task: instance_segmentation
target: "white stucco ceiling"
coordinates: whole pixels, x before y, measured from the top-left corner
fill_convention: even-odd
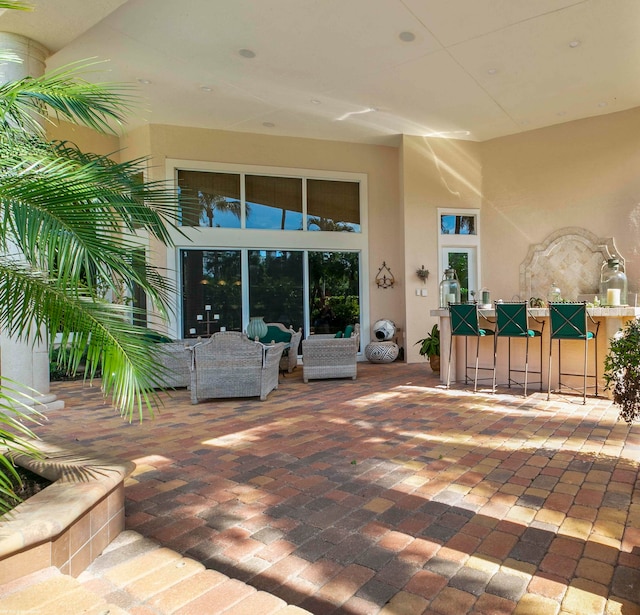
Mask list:
[[[640,106],[640,1],[632,0],[180,0],[32,0],[37,10],[29,14],[7,11],[0,15],[0,31],[20,33],[46,45],[52,52],[47,64],[50,69],[85,58],[107,59],[108,72],[96,75],[95,79],[137,83],[144,102],[132,125],[147,122],[367,143],[396,143],[398,134],[435,135],[480,141],[577,119]],[[410,31],[416,39],[405,43],[399,34]],[[239,54],[242,49],[254,51],[254,59]]]

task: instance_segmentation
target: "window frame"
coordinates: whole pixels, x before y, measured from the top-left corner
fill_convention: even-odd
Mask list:
[[[177,170],[185,170],[238,173],[342,181],[357,181],[360,185],[360,232],[352,232],[281,230],[246,228],[243,219],[241,228],[214,228],[181,226],[169,231],[174,244],[166,249],[167,275],[177,290],[174,308],[170,314],[169,327],[170,335],[177,337],[182,330],[182,301],[179,290],[182,286],[179,256],[181,249],[276,250],[348,251],[360,252],[360,311],[362,324],[370,321],[369,304],[370,300],[368,254],[368,174],[293,168],[275,167],[174,159],[166,159],[165,164],[166,181],[177,191]],[[367,327],[362,326],[363,348],[367,341],[365,337]],[[241,184],[241,200],[245,202],[244,180]],[[304,283],[308,286],[308,271],[304,270]],[[306,197],[306,182],[303,181],[303,198]],[[303,217],[306,226],[306,210]],[[249,323],[247,313],[245,326]]]
[[[461,252],[469,254],[469,291],[473,290],[477,292],[482,288],[480,254],[481,236],[480,209],[450,208],[437,208],[438,245],[438,265],[439,279],[443,279],[444,271],[448,263],[448,253],[453,252]],[[441,217],[444,215],[475,216],[475,234],[442,234]],[[471,281],[475,282],[476,288],[471,288]]]

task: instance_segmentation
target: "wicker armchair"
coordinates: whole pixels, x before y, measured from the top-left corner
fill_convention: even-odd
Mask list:
[[[299,347],[302,335],[302,329],[295,331],[292,327],[286,328],[284,324],[271,322],[273,323],[266,323],[268,328],[268,333],[259,340],[266,344],[274,342],[282,342],[290,346],[285,350],[280,361],[280,370],[290,373],[296,368],[298,356]]]
[[[214,398],[247,397],[259,396],[261,400],[265,400],[271,391],[278,388],[279,363],[284,347],[283,343],[265,345],[248,339],[245,334],[238,332],[218,332],[207,340],[193,347],[190,384],[192,404],[196,404],[201,400]]]
[[[303,379],[305,383],[312,379],[341,378],[351,378],[355,380],[357,376],[357,354],[359,347],[359,325],[356,323],[352,336],[347,338],[339,338],[329,335],[313,335],[302,341],[303,367]]]
[[[190,372],[191,358],[190,347],[197,343],[197,339],[190,339],[167,342],[158,342],[154,350],[154,357],[158,363],[157,378],[157,383],[158,388],[175,388],[188,387],[190,383]]]

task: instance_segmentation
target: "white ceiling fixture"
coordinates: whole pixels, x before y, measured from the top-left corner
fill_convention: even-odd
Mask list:
[[[421,136],[427,134],[480,141],[614,111],[640,107],[640,80],[628,78],[636,73],[640,47],[640,1],[616,0],[614,11],[605,0],[450,0],[446,3],[421,0],[384,0],[371,11],[371,0],[328,0],[324,2],[193,0],[186,4],[168,0],[32,0],[34,12],[6,11],[0,14],[0,30],[25,35],[52,50],[46,70],[89,58],[108,60],[86,78],[130,84],[143,77],[154,84],[143,91],[149,114],[130,119],[131,129],[152,118],[155,123],[250,132],[271,131],[255,118],[271,117],[280,135],[379,144],[397,145],[400,134]],[[186,92],[216,84],[210,96],[184,96]],[[385,112],[375,113],[359,101],[373,101]],[[598,106],[599,101],[611,101],[607,108]]]

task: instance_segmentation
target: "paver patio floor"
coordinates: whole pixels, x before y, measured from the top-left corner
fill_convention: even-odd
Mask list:
[[[302,382],[302,367],[281,379],[280,387],[263,402],[252,399],[213,401],[191,406],[187,390],[163,394],[164,405],[154,419],[128,424],[103,402],[97,389],[74,383],[55,383],[51,390],[66,402],[66,409],[52,412],[37,432],[46,439],[59,439],[138,464],[126,487],[126,526],[233,579],[237,579],[317,614],[536,614],[559,613],[625,615],[640,614],[640,428],[617,420],[618,411],[608,400],[555,397],[548,403],[545,394],[475,394],[463,388],[444,390],[425,364],[359,365],[358,379]]]

